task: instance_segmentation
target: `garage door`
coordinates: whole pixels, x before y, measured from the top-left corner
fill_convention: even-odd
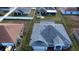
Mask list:
[[[47,47],[41,46],[32,46],[34,52],[35,51],[46,51],[47,49]]]

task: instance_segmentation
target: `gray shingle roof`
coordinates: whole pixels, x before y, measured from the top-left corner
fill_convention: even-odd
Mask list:
[[[53,7],[43,7],[47,10],[55,10],[55,8]]]
[[[55,38],[55,36],[57,36],[52,34],[56,31],[51,30],[53,29],[51,25],[47,25],[49,26],[45,26],[47,27],[40,33],[43,38],[48,42],[49,46],[53,45],[53,38]],[[50,43],[51,43],[51,44],[50,45]]]
[[[18,7],[14,12],[18,13],[19,12],[25,14],[29,14],[31,12],[31,8],[29,7]]]
[[[43,11],[47,12],[47,10],[57,10],[53,7],[38,7],[37,10],[39,11]]]
[[[59,37],[63,40],[59,42],[61,43],[64,42],[65,46],[66,45],[70,42],[68,41],[67,40],[65,37],[64,38],[62,34],[55,29],[52,25],[48,25],[41,33],[41,34],[46,41],[48,42],[49,46],[53,45],[53,43],[59,43],[58,42],[58,41],[59,40],[55,39],[58,35],[59,36],[58,39]],[[49,44],[52,43],[51,45]],[[55,42],[53,42],[53,41],[54,41]]]
[[[44,22],[40,22],[42,23],[35,23],[34,26],[33,31],[31,37],[30,45],[32,46],[32,43],[36,41],[34,40],[39,41],[37,40],[45,42],[47,46],[53,46],[59,44],[59,45],[63,45],[65,48],[71,45],[71,42],[62,24],[58,24],[52,23],[53,24],[49,23],[48,24]]]

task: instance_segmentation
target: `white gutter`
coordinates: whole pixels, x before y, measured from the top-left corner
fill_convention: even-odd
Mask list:
[[[55,10],[47,10],[47,12],[52,13],[50,12],[57,13],[57,11]]]
[[[13,8],[7,13],[2,17],[0,18],[0,22],[9,15],[14,11],[16,11],[14,10],[18,8],[19,7],[15,7]]]
[[[17,17],[19,16],[8,16],[3,19],[33,19],[33,17],[29,16],[25,17],[23,16],[19,17],[21,16]],[[3,16],[0,16],[1,19]]]

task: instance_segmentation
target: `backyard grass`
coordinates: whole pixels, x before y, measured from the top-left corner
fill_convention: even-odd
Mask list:
[[[57,23],[61,23],[61,18],[59,16],[59,12],[56,13],[58,14],[51,16],[45,16],[45,19],[50,20],[52,20],[56,22]]]
[[[17,49],[17,51],[32,51],[32,47],[29,46],[30,39],[32,31],[33,25],[36,21],[36,18],[34,14],[33,18],[34,16],[34,19],[30,21],[29,20],[28,29],[26,24],[25,27],[24,32],[25,34],[22,40],[20,45]],[[27,30],[26,31],[26,29],[27,29]]]

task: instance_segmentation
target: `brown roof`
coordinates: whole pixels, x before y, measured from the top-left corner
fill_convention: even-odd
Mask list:
[[[24,25],[22,24],[9,23],[0,23],[0,42],[16,42],[17,37],[21,31]]]
[[[66,11],[78,11],[76,7],[63,7],[62,9]]]

